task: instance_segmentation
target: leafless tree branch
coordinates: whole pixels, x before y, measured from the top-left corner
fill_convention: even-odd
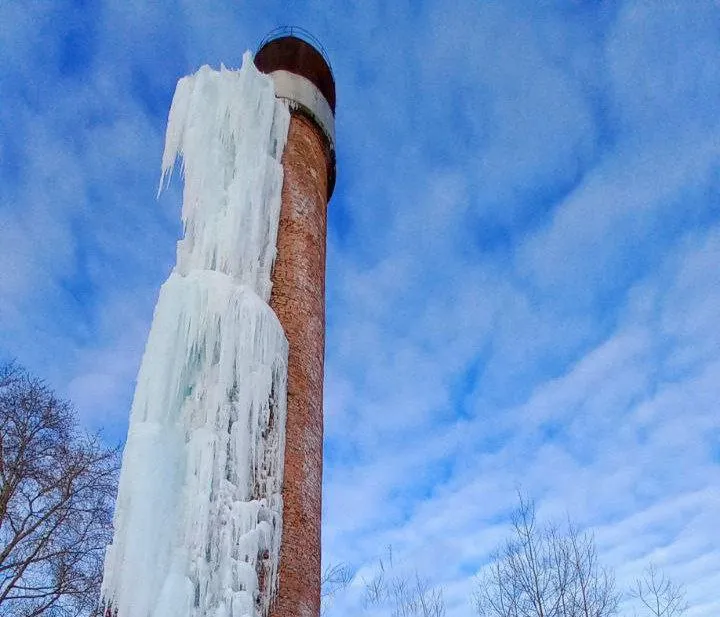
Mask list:
[[[13,617],[80,617],[97,613],[104,549],[110,540],[113,502],[117,481],[118,451],[105,446],[98,437],[84,434],[77,429],[74,412],[69,404],[57,398],[48,387],[15,364],[0,365],[0,613]]]
[[[640,601],[649,616],[656,617],[679,617],[687,610],[688,606],[685,600],[685,594],[683,588],[675,583],[652,564],[645,571],[643,577],[636,580],[631,596]]]
[[[610,617],[617,612],[620,596],[616,592],[613,574],[599,565],[593,537],[589,534],[582,534],[570,522],[565,530],[553,525],[538,527],[534,504],[519,494],[519,506],[511,517],[512,535],[500,551],[494,554],[489,564],[479,578],[474,595],[474,604],[478,617]]]
[[[442,588],[431,585],[429,580],[420,576],[416,570],[413,578],[396,572],[393,562],[392,547],[388,547],[388,554],[387,561],[379,560],[378,572],[373,579],[365,583],[365,607],[382,608],[388,611],[392,617],[446,617],[446,608]]]

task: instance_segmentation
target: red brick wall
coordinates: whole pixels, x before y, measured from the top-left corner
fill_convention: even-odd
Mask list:
[[[284,515],[277,598],[271,612],[272,617],[318,617],[320,613],[320,559],[323,411],[322,407],[325,315],[325,267],[329,155],[318,128],[302,114],[292,113],[287,143],[283,156],[284,178],[277,246],[278,251],[273,273],[273,287],[270,304],[283,326],[289,343],[288,390],[284,481],[283,485]]]

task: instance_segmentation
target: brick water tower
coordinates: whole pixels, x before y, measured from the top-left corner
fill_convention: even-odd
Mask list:
[[[296,28],[282,28],[271,33],[261,44],[255,58],[256,68],[272,77],[277,97],[288,101],[291,114],[288,136],[282,160],[284,175],[276,257],[272,278],[273,284],[270,304],[284,328],[289,344],[286,436],[283,492],[284,508],[278,591],[271,613],[272,617],[320,617],[322,452],[323,440],[323,385],[325,318],[325,278],[327,206],[335,184],[335,84],[329,61],[320,44],[306,31]]]

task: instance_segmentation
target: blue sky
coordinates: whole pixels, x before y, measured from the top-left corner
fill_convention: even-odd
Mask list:
[[[595,531],[602,557],[626,585],[651,560],[686,587],[693,617],[720,613],[720,328],[720,5],[714,1],[631,0],[280,2],[94,0],[85,2],[0,1],[0,264],[0,356],[15,357],[75,402],[83,423],[114,441],[123,440],[135,378],[160,285],[172,267],[179,230],[180,187],[176,184],[156,202],[165,123],[176,80],[204,64],[239,66],[242,54],[277,25],[303,25],[321,39],[331,58],[337,81],[338,183],[329,209],[324,530],[325,561],[348,561],[365,572],[390,543],[397,558],[443,585],[451,617],[467,615],[471,577],[506,532],[506,517],[519,486],[537,502],[541,518],[569,515]],[[335,610],[348,615],[356,598],[352,589]]]

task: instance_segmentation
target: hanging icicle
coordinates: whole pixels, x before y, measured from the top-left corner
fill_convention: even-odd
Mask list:
[[[161,288],[134,395],[118,493],[113,544],[107,550],[102,598],[118,617],[237,617],[266,615],[276,587],[282,524],[282,485],[286,405],[287,341],[278,319],[269,307],[271,267],[275,256],[283,172],[280,162],[289,126],[288,108],[276,100],[271,79],[257,71],[248,52],[239,71],[202,69],[178,82],[169,117],[161,180],[161,190],[178,157],[182,157],[184,238],[178,243],[176,268]]]

